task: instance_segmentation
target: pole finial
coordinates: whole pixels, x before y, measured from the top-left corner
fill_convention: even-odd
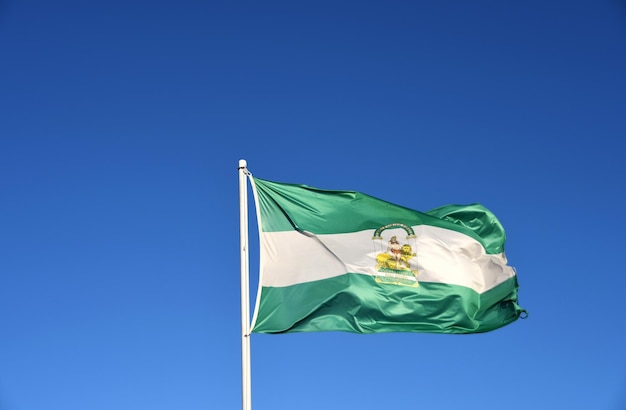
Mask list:
[[[240,159],[239,162],[239,169],[246,168],[247,166],[247,161],[244,159]]]

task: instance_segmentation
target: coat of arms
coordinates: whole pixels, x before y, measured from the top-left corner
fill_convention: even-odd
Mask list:
[[[375,242],[377,250],[376,259],[376,269],[378,273],[375,279],[378,283],[382,283],[415,287],[419,286],[417,279],[418,271],[414,259],[417,255],[414,251],[416,247],[416,236],[413,230],[410,226],[400,223],[392,223],[379,228],[375,232],[372,238]],[[406,238],[401,242],[400,238]],[[383,232],[387,233],[383,237]]]

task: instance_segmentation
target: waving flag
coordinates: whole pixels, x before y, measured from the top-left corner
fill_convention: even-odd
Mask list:
[[[252,328],[252,332],[265,333],[340,331],[360,333],[402,332],[465,333],[487,332],[509,324],[526,313],[518,304],[518,284],[515,270],[508,265],[504,251],[505,233],[498,219],[480,204],[444,206],[424,213],[393,204],[359,192],[316,189],[305,185],[277,183],[250,176],[256,203],[260,235],[260,283]]]

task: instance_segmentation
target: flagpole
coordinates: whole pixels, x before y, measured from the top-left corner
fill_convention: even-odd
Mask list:
[[[241,304],[242,352],[242,410],[251,410],[251,384],[250,361],[250,316],[249,293],[249,268],[248,245],[248,213],[247,190],[247,164],[246,160],[240,159],[238,168],[239,174],[240,221],[240,242],[241,290]]]

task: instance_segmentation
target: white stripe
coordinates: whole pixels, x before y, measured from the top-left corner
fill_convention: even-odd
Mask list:
[[[513,268],[508,266],[504,253],[492,255],[486,254],[481,244],[474,239],[458,232],[426,225],[413,226],[417,239],[408,239],[403,229],[390,229],[383,232],[384,241],[372,239],[374,230],[363,231],[354,233],[322,235],[307,235],[294,231],[261,233],[261,286],[281,287],[335,277],[348,273],[356,273],[374,276],[379,275],[376,266],[376,256],[387,251],[387,242],[392,235],[396,236],[401,244],[409,244],[416,256],[410,259],[410,269],[418,271],[417,282],[432,282],[458,285],[468,287],[481,294],[516,275]]]

